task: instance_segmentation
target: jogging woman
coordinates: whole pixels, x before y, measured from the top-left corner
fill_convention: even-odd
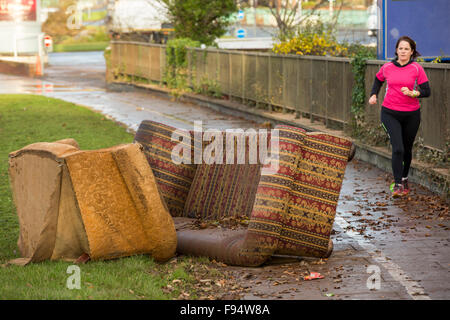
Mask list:
[[[386,94],[383,100],[381,111],[381,122],[389,137],[392,148],[392,169],[394,177],[394,183],[391,189],[393,198],[408,194],[410,190],[408,184],[408,175],[412,158],[412,149],[414,141],[420,125],[420,106],[418,98],[422,98],[430,96],[430,88],[428,79],[422,66],[413,60],[420,55],[417,51],[415,42],[410,38],[406,36],[401,36],[396,43],[395,59],[383,65],[376,75],[369,100],[369,104],[373,105],[377,103],[377,96],[383,83],[387,81]]]

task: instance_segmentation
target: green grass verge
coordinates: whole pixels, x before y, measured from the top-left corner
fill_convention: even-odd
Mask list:
[[[17,246],[17,241],[19,234],[19,226],[9,183],[8,168],[8,154],[29,144],[37,142],[50,142],[66,138],[74,138],[84,150],[104,148],[133,141],[133,136],[122,127],[100,114],[83,107],[57,99],[33,95],[0,95],[0,276],[0,299],[170,299],[179,297],[180,293],[189,293],[189,298],[196,298],[196,294],[192,288],[195,279],[191,271],[193,264],[209,262],[204,259],[178,258],[177,263],[157,263],[147,256],[143,255],[107,261],[91,262],[81,266],[81,289],[68,289],[66,284],[71,274],[67,274],[67,268],[73,263],[47,261],[22,267],[5,264],[11,259],[20,257]],[[169,283],[170,290],[166,290]]]
[[[109,44],[109,42],[87,42],[86,43],[82,43],[60,44],[55,44],[53,47],[53,52],[66,52],[87,51],[103,51]]]
[[[106,10],[104,11],[91,11],[90,16],[88,12],[83,12],[83,18],[82,20],[86,22],[92,21],[96,21],[104,19],[107,15],[107,11]]]

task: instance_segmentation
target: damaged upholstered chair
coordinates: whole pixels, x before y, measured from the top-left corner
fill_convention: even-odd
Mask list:
[[[322,133],[308,133],[299,128],[288,126],[277,126],[279,137],[279,169],[275,172],[264,173],[264,166],[260,163],[250,165],[247,158],[245,164],[177,164],[172,161],[172,150],[180,142],[170,139],[176,128],[151,121],[142,121],[134,140],[140,143],[155,176],[161,195],[174,219],[177,231],[177,252],[188,255],[207,256],[227,264],[245,266],[259,266],[274,255],[283,255],[317,257],[327,257],[331,254],[332,244],[330,237],[341,187],[347,163],[353,157],[355,149],[351,141]],[[249,221],[247,227],[219,228],[199,228],[198,221],[224,221],[231,218]],[[186,132],[187,137],[194,138],[193,132]],[[249,147],[246,139],[246,151]],[[192,152],[194,142],[190,147]]]
[[[101,150],[81,151],[73,138],[52,143],[41,142],[30,145],[9,155],[9,175],[20,226],[20,234],[18,244],[22,257],[10,263],[24,265],[49,259],[74,261],[80,258],[96,260],[116,258],[138,254],[149,254],[157,260],[164,261],[172,257],[176,249],[176,234],[173,221],[159,193],[153,174],[139,144],[127,144]]]

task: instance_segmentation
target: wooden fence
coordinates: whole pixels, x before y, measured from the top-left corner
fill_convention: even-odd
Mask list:
[[[261,105],[269,108],[278,107],[284,112],[294,112],[299,116],[307,117],[312,121],[322,121],[328,126],[332,124],[348,125],[351,117],[350,111],[353,80],[353,74],[351,70],[350,59],[346,58],[288,55],[209,49],[190,48],[188,52],[188,80],[190,85],[206,83],[214,83],[220,87],[221,94],[243,101],[250,101],[255,105]],[[449,64],[440,64],[422,63],[430,81],[431,98],[421,99],[422,113],[422,124],[418,135],[422,138],[425,146],[441,151],[445,150],[449,140],[450,128],[449,93],[450,89]],[[166,47],[162,45],[144,43],[115,41],[111,43],[112,49],[111,66],[117,73],[135,78],[146,79],[150,82],[162,82],[166,64]],[[386,61],[370,60],[367,65],[365,84],[367,96],[370,92],[375,74]],[[380,106],[366,105],[366,119],[379,121]],[[385,94],[385,85],[379,95],[379,98]]]

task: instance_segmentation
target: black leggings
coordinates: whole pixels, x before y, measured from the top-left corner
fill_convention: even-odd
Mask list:
[[[381,112],[381,121],[384,128],[389,136],[392,147],[392,167],[395,183],[401,183],[402,177],[407,177],[409,172],[412,158],[412,149],[415,138],[419,128],[421,118],[420,109],[408,112],[397,111],[382,107]]]

